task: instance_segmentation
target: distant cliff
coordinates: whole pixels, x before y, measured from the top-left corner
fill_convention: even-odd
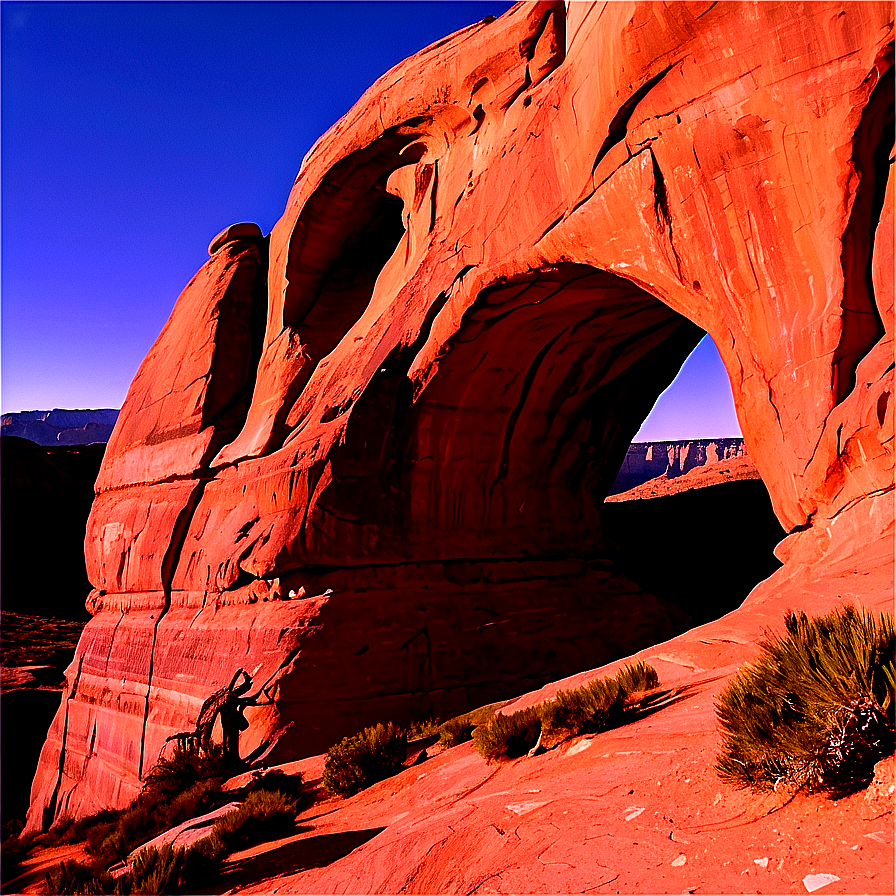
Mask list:
[[[6,414],[2,415],[2,435],[24,438],[43,446],[49,446],[89,444],[108,441],[119,414],[117,409],[80,409],[74,410],[54,409],[49,411],[39,410]]]
[[[661,476],[671,479],[681,476],[696,467],[746,455],[742,438],[712,439],[634,443],[630,445],[615,481],[609,492],[610,495],[624,492],[654,478]]]

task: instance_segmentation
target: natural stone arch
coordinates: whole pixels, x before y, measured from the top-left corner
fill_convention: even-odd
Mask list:
[[[326,748],[337,717],[345,733],[367,720],[424,710],[410,690],[427,688],[484,703],[495,683],[523,688],[551,669],[596,667],[609,658],[575,637],[600,629],[607,651],[625,655],[638,637],[660,641],[675,629],[667,609],[628,590],[598,562],[558,553],[538,519],[563,520],[567,535],[591,510],[581,495],[566,507],[554,486],[533,500],[541,511],[512,526],[527,493],[519,459],[496,432],[487,462],[500,486],[481,508],[444,501],[431,520],[420,514],[435,481],[477,472],[452,450],[451,418],[436,406],[460,375],[466,338],[489,323],[489,297],[513,302],[519,280],[577,264],[624,279],[711,334],[729,371],[742,430],[788,536],[777,552],[785,567],[751,597],[780,614],[782,600],[827,606],[844,594],[872,607],[892,598],[893,379],[893,166],[884,164],[893,91],[882,88],[892,69],[893,14],[889,3],[550,3],[519,4],[499,19],[471,26],[387,72],[306,157],[283,216],[263,246],[239,240],[220,248],[185,291],[131,396],[105,459],[87,537],[92,612],[63,705],[46,743],[33,793],[31,826],[57,811],[84,812],[127,801],[167,736],[192,724],[205,698],[253,656],[253,676],[272,682],[272,704],[252,713],[243,753],[280,735],[281,755],[300,750],[295,720],[322,720],[305,750]],[[291,297],[302,230],[320,187],[341,182],[341,162],[385,150],[388,164],[370,175],[402,202],[404,253],[397,246],[337,326],[306,355],[301,332],[315,306]],[[182,404],[218,409],[218,388],[207,395],[221,308],[232,308],[248,333],[233,350],[251,369],[225,390],[227,433]],[[192,344],[195,332],[210,333],[206,352],[185,351],[174,383],[148,373]],[[445,474],[426,470],[426,426],[439,426]],[[391,130],[410,123],[419,147],[398,166]],[[267,284],[266,327],[258,349],[254,329],[262,271]],[[563,428],[531,427],[531,445],[563,445]],[[576,453],[557,469],[603,481]],[[143,407],[172,408],[157,428],[135,418]],[[523,433],[511,402],[492,423]],[[598,587],[613,598],[583,608],[573,599]],[[474,666],[480,654],[502,666],[501,681]],[[553,332],[525,364],[560,350]],[[533,610],[567,628],[532,629]],[[746,609],[750,638],[769,619]],[[181,409],[192,422],[184,434],[171,422]],[[853,289],[857,275],[873,287],[864,298]],[[609,457],[625,441],[620,434],[605,441]],[[880,325],[854,327],[876,308]],[[843,247],[851,240],[863,244],[850,262]],[[465,527],[452,545],[448,536],[455,519]],[[371,215],[391,204],[378,193]]]

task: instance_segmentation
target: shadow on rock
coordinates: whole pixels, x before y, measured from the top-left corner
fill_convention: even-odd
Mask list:
[[[294,874],[314,868],[324,867],[343,858],[382,832],[386,827],[375,828],[314,836],[284,844],[261,854],[226,864],[218,879],[218,885],[213,892],[220,892],[273,877]]]

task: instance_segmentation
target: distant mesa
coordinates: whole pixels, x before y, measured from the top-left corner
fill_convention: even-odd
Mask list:
[[[65,445],[83,445],[108,442],[119,414],[117,409],[58,409],[38,410],[6,414],[2,416],[0,435],[24,438],[46,447]]]
[[[610,496],[620,494],[659,477],[671,480],[683,476],[693,469],[746,455],[743,438],[730,438],[640,442],[632,443],[628,449],[625,458],[614,482],[609,491]],[[757,471],[754,478],[760,478]]]

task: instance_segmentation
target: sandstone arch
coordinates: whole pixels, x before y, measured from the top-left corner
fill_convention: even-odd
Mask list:
[[[35,781],[29,825],[127,800],[168,734],[189,726],[206,696],[241,667],[275,687],[275,702],[254,712],[243,753],[272,741],[274,758],[320,748],[360,723],[427,709],[435,692],[447,711],[576,667],[594,666],[673,633],[669,610],[612,573],[593,541],[592,501],[640,420],[624,406],[640,368],[668,378],[701,328],[712,336],[727,367],[744,435],[788,536],[776,552],[786,566],[753,594],[742,614],[754,631],[789,605],[848,596],[877,607],[892,597],[893,361],[892,8],[887,3],[599,4],[527,3],[436,44],[387,73],[307,156],[282,218],[266,241],[238,237],[220,247],[184,293],[132,388],[105,460],[87,538],[93,610]],[[203,409],[208,381],[216,382],[221,309],[234,305],[251,324],[238,355],[249,360],[226,426]],[[182,381],[160,375],[171,345],[188,359]],[[560,298],[546,317],[530,313],[525,291]],[[190,347],[198,325],[211,334],[203,352]],[[146,425],[145,408],[165,409],[157,424]],[[302,742],[290,724],[312,719]]]

